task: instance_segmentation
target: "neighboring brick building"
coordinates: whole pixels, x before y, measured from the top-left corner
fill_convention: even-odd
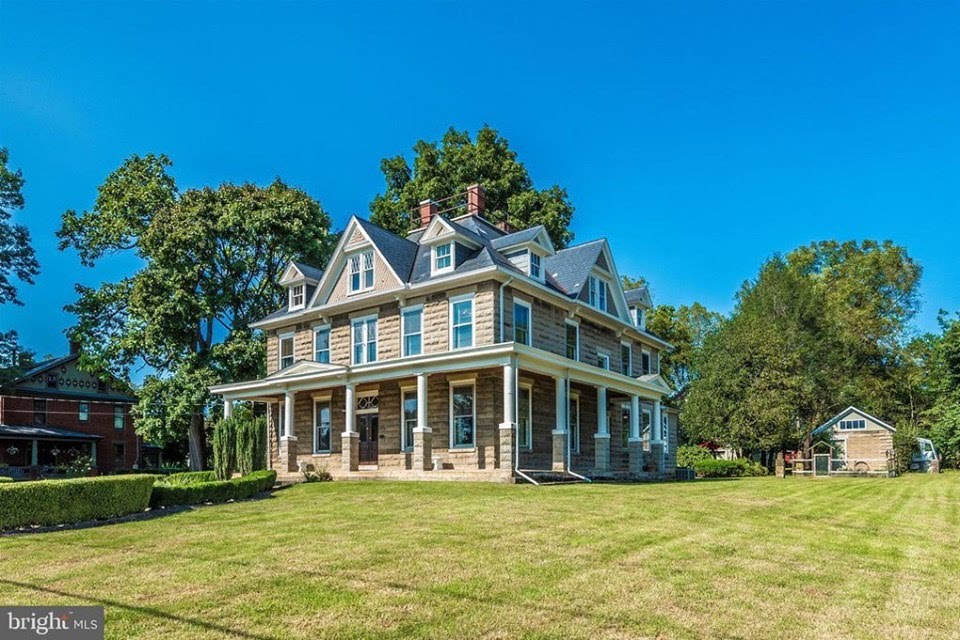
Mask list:
[[[603,238],[557,251],[542,226],[511,233],[483,219],[484,192],[473,186],[466,195],[466,214],[446,219],[435,202],[422,202],[414,228],[404,239],[358,217],[351,218],[325,272],[292,261],[280,281],[288,290],[288,305],[253,325],[267,333],[267,378],[215,386],[229,413],[234,399],[269,403],[269,465],[283,474],[294,474],[302,463],[324,466],[336,477],[375,477],[508,480],[545,471],[596,476],[673,477],[677,432],[660,403],[672,391],[659,374],[659,352],[671,346],[645,329],[645,314],[652,304],[645,288],[624,292],[608,243]]]
[[[142,452],[142,443],[134,430],[130,409],[137,399],[113,382],[79,370],[77,366],[79,354],[71,348],[71,354],[43,362],[23,374],[0,393],[0,475],[29,477],[68,463],[79,455],[90,455],[98,472],[104,473],[137,468]]]

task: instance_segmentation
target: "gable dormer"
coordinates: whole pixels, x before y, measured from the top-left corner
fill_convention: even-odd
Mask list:
[[[430,276],[435,276],[453,272],[469,255],[482,248],[482,243],[475,238],[471,237],[471,233],[456,223],[439,216],[434,216],[419,238],[419,244],[429,247],[430,253]]]
[[[304,309],[312,296],[323,274],[322,270],[291,260],[280,278],[279,284],[287,289],[287,302],[288,310],[292,311]]]
[[[647,286],[641,287],[623,292],[627,302],[631,319],[634,325],[641,330],[646,330],[646,325],[647,315],[652,307],[652,303]]]
[[[492,241],[491,245],[502,255],[506,258],[519,270],[538,282],[545,282],[546,271],[544,264],[547,257],[554,256],[556,252],[548,234],[542,224],[528,229],[503,236]]]

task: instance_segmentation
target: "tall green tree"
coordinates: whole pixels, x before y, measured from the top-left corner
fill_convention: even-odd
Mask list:
[[[94,265],[105,255],[132,252],[143,266],[132,276],[94,288],[77,285],[78,300],[66,308],[78,317],[69,335],[83,346],[81,365],[128,379],[132,367],[145,365],[154,371],[144,384],[137,409],[138,427],[147,437],[164,441],[185,435],[189,436],[191,468],[202,468],[206,459],[205,415],[212,405],[206,389],[210,384],[262,375],[265,361],[263,337],[248,330],[248,324],[281,306],[284,294],[277,282],[289,258],[324,265],[332,247],[329,217],[312,197],[277,180],[267,186],[229,184],[179,191],[168,170],[172,162],[163,154],[129,157],[100,187],[93,208],[85,212],[66,211],[58,234],[61,249],[74,248],[85,265]]]
[[[32,246],[29,231],[25,225],[12,223],[12,209],[22,209],[25,203],[22,191],[24,181],[21,170],[8,169],[9,153],[6,148],[0,148],[0,304],[9,303],[22,305],[13,278],[28,284],[34,284],[34,279],[39,273],[39,264]]]
[[[709,310],[699,302],[695,302],[691,305],[681,305],[677,307],[670,305],[656,305],[649,315],[647,321],[647,329],[673,345],[673,349],[660,354],[660,372],[677,392],[682,392],[688,385],[695,374],[694,364],[696,356],[702,349],[706,338],[720,327],[724,317],[720,314]]]
[[[16,331],[11,330],[4,332],[0,332],[0,390],[36,364],[36,353],[22,346],[19,341],[19,337]]]
[[[472,184],[479,183],[485,188],[487,196],[485,217],[494,222],[506,221],[515,228],[522,229],[540,224],[544,225],[557,249],[565,247],[574,238],[569,228],[574,210],[566,190],[556,185],[537,190],[526,168],[517,158],[508,141],[495,130],[485,124],[472,139],[467,131],[458,131],[451,127],[438,142],[418,141],[414,146],[413,166],[401,155],[381,160],[381,168],[386,184],[385,192],[376,196],[370,204],[371,221],[401,236],[412,228],[412,213],[421,201],[429,199],[438,200],[463,192]]]
[[[942,331],[941,335],[936,337],[932,357],[928,362],[927,379],[935,394],[934,404],[925,415],[925,423],[929,428],[929,434],[947,466],[960,467],[960,316],[950,318],[941,312],[940,321]]]

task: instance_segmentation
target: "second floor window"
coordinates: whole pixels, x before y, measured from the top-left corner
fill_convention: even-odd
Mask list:
[[[330,327],[320,327],[315,330],[315,348],[314,361],[321,363],[330,363]]]
[[[35,425],[45,425],[47,422],[47,401],[44,399],[34,399],[33,404],[33,421]]]
[[[598,353],[598,366],[603,369],[610,370],[610,355],[603,353]]]
[[[623,374],[628,376],[632,375],[632,347],[628,344],[621,344],[621,370]]]
[[[377,361],[377,321],[376,317],[372,317],[354,320],[352,324],[353,354],[353,364],[363,364]]]
[[[644,375],[651,373],[651,355],[649,351],[644,349],[641,353],[641,373]]]
[[[405,310],[402,313],[402,326],[403,356],[421,355],[422,351],[422,307]]]
[[[293,333],[279,336],[279,365],[281,369],[291,365],[294,363],[294,338]]]
[[[305,307],[305,298],[304,285],[301,284],[290,287],[290,294],[289,305],[290,309],[297,309]]]
[[[78,408],[78,420],[84,422],[88,421],[89,417],[89,403],[85,402],[80,402]]]
[[[579,326],[568,321],[565,328],[566,334],[566,357],[575,360],[579,360]]]
[[[457,349],[471,347],[473,346],[473,297],[471,296],[465,298],[451,299],[451,315],[450,322],[451,344],[451,349]]]
[[[435,255],[434,272],[440,272],[452,270],[453,265],[453,243],[447,243],[436,246]]]
[[[514,300],[514,341],[520,344],[531,345],[530,335],[531,325],[531,310],[530,306],[523,302],[518,300]]]
[[[353,293],[372,289],[374,285],[374,256],[373,251],[367,251],[362,253],[354,255],[350,257],[350,291]]]
[[[121,431],[124,427],[125,417],[125,413],[123,405],[118,405],[114,407],[114,428]]]

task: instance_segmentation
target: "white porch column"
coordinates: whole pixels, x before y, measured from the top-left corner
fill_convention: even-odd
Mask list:
[[[603,435],[609,438],[609,418],[607,408],[607,388],[602,386],[597,388],[597,435]]]
[[[652,437],[653,442],[661,443],[663,442],[662,433],[661,400],[656,400],[653,404],[653,414],[652,418],[653,422],[652,429],[652,434],[655,434],[655,437]]]
[[[594,472],[603,473],[609,472],[610,468],[610,444],[609,421],[607,401],[607,391],[606,387],[599,386],[597,389],[597,431],[595,435],[595,457]]]
[[[640,403],[638,395],[631,395],[630,426],[628,445],[629,473],[636,475],[640,473],[643,469],[643,448],[640,430],[641,427],[640,422],[641,418],[640,413]]]
[[[427,383],[428,379],[427,374],[419,373],[417,377],[417,425],[413,430],[413,455],[412,466],[415,471],[426,471],[432,469],[432,429],[428,426]]]
[[[232,400],[224,396],[223,403],[224,401],[223,411],[223,415],[224,419],[228,419],[232,417],[233,413],[233,400]]]
[[[517,402],[516,393],[516,381],[517,375],[515,362],[511,361],[503,366],[503,408],[502,421],[499,426],[499,446],[498,463],[500,469],[513,469],[517,438],[516,427],[516,406]]]
[[[294,418],[295,392],[291,391],[285,392],[284,415],[284,430],[283,439],[296,441]]]
[[[356,430],[355,423],[356,402],[355,397],[355,386],[349,382],[345,387],[345,427],[341,437],[342,451],[342,468],[344,472],[354,472],[359,470],[359,434]]]
[[[657,472],[661,474],[665,473],[665,443],[663,442],[661,401],[658,399],[653,402],[652,424],[651,429],[652,433],[651,452],[651,456],[656,466]]]
[[[638,395],[631,395],[630,437],[632,439],[641,440],[640,423],[640,404]]]
[[[568,403],[566,389],[566,380],[559,376],[555,380],[556,418],[555,430],[551,433],[553,437],[552,458],[552,469],[557,472],[566,470],[567,422]]]

